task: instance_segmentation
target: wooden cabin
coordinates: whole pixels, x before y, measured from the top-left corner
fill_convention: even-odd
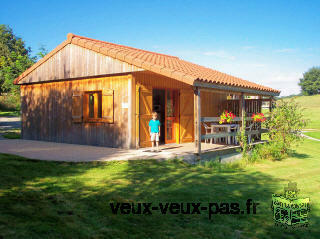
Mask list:
[[[173,143],[202,142],[203,129],[201,123],[205,117],[218,117],[223,110],[227,109],[234,112],[238,116],[261,111],[261,100],[271,100],[273,96],[279,95],[279,91],[188,62],[176,57],[97,40],[75,35],[69,33],[66,40],[38,62],[28,69],[15,80],[15,84],[20,85],[21,93],[22,136],[23,139],[126,148],[150,147],[148,125],[152,111],[158,112],[161,125],[161,143],[166,144]],[[255,96],[255,99],[246,99],[246,96]]]

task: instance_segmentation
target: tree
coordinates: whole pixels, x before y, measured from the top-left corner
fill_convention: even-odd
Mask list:
[[[279,150],[280,155],[286,155],[291,149],[293,145],[294,145],[302,139],[301,135],[301,131],[305,128],[308,122],[303,113],[303,109],[300,104],[296,102],[295,98],[292,98],[288,100],[278,100],[272,112],[271,111],[270,120],[266,121],[266,125],[269,130],[268,134],[270,139]]]
[[[39,47],[39,52],[35,55],[37,55],[37,60],[38,60],[42,58],[46,55],[48,54],[48,50],[46,49],[44,45],[41,45],[40,49]]]
[[[257,145],[252,149],[250,154],[245,155],[245,158],[250,162],[255,162],[261,160],[267,159],[272,160],[279,160],[285,158],[291,152],[293,152],[293,150],[302,139],[301,131],[305,128],[308,122],[303,113],[303,108],[296,101],[294,97],[290,99],[282,100],[277,100],[276,104],[274,108],[270,115],[270,119],[265,122],[267,130],[269,130],[267,134],[269,139],[269,141],[263,144]]]
[[[301,79],[299,84],[302,90],[303,95],[311,95],[320,94],[320,67],[313,67],[303,74],[303,78]]]
[[[13,84],[14,79],[17,77],[34,63],[37,57],[30,57],[31,49],[26,47],[24,41],[20,38],[15,35],[10,27],[5,25],[0,25],[0,93],[9,92],[16,95],[19,91],[19,87]]]

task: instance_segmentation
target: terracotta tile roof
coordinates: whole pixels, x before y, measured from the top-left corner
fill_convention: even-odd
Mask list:
[[[205,67],[180,59],[177,57],[125,46],[79,36],[69,33],[66,40],[51,52],[38,62],[28,69],[17,78],[14,83],[16,84],[24,77],[66,45],[71,43],[91,50],[101,54],[109,56],[147,70],[193,85],[195,80],[222,85],[252,89],[269,92],[280,93],[280,91],[235,77],[209,68]]]

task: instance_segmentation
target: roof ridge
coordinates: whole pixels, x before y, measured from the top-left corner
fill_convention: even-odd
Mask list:
[[[101,43],[106,44],[112,45],[125,48],[130,49],[136,50],[148,53],[159,55],[170,57],[177,59],[181,59],[179,57],[166,54],[160,53],[155,52],[146,50],[133,47],[123,45],[109,42],[104,41],[95,39],[82,36],[76,35],[72,33],[68,33],[67,38],[70,42],[74,36],[78,38],[90,40],[92,41]]]

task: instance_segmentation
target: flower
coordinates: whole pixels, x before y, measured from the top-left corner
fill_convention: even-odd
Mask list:
[[[229,123],[236,117],[232,112],[228,112],[226,109],[220,116],[220,119],[219,124],[225,123]]]
[[[253,120],[253,121],[258,122],[263,122],[267,119],[265,118],[263,113],[259,113],[255,114],[253,113],[251,117]]]

